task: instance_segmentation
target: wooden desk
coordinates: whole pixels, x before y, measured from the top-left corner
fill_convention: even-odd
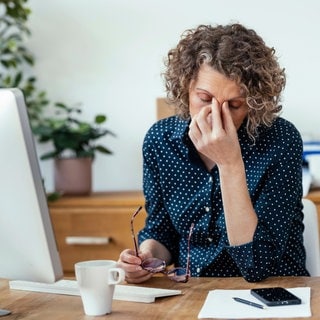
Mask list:
[[[182,290],[183,295],[163,298],[158,298],[155,303],[150,304],[113,300],[113,313],[98,318],[108,320],[112,319],[123,320],[137,319],[160,320],[170,319],[179,320],[197,319],[198,314],[207,296],[209,290],[218,289],[248,289],[256,287],[260,287],[281,286],[286,287],[311,286],[311,303],[312,317],[308,319],[320,319],[320,277],[287,277],[271,278],[259,283],[249,283],[241,278],[191,278],[189,282],[185,284],[175,283],[164,277],[155,277],[148,282],[140,285],[144,286],[175,289]],[[12,314],[3,318],[7,320],[19,319],[30,320],[88,320],[97,318],[84,315],[81,300],[79,296],[71,296],[39,293],[23,291],[9,290],[7,280],[0,280],[0,308],[12,310]],[[304,318],[294,318],[297,319],[306,319]]]

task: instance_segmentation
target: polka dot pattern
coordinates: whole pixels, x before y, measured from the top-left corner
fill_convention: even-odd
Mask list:
[[[271,127],[260,127],[258,141],[253,145],[247,134],[244,125],[239,128],[238,135],[246,172],[248,189],[258,218],[258,225],[252,242],[243,245],[230,247],[228,242],[221,195],[218,169],[214,167],[210,173],[205,168],[187,135],[189,122],[173,116],[159,121],[152,126],[146,134],[143,146],[143,186],[148,214],[145,227],[139,234],[139,242],[151,238],[156,239],[168,248],[172,255],[174,265],[185,266],[187,257],[187,240],[190,226],[193,221],[195,226],[191,241],[191,276],[229,277],[234,276],[242,276],[248,281],[259,281],[269,276],[297,276],[308,275],[305,265],[305,251],[303,246],[302,179],[302,142],[300,134],[292,124],[283,118],[278,118]]]

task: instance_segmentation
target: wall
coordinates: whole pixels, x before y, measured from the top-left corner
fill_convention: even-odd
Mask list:
[[[163,58],[169,49],[176,44],[183,30],[202,24],[240,22],[256,30],[265,40],[268,45],[276,48],[280,62],[287,70],[287,85],[283,99],[284,109],[283,116],[293,122],[304,135],[320,136],[317,112],[320,65],[320,45],[317,31],[320,27],[320,2],[316,0],[303,1],[281,0],[258,1],[254,0],[200,0],[196,1],[178,0],[151,1],[147,0],[59,0],[51,1],[29,0],[29,5],[32,11],[29,24],[33,34],[27,44],[36,56],[35,74],[38,78],[39,86],[47,91],[52,101],[60,101],[70,104],[81,102],[85,116],[91,119],[96,113],[103,112],[109,117],[108,127],[117,134],[117,138],[105,137],[103,142],[114,151],[114,156],[99,155],[95,161],[94,168],[94,190],[111,190],[140,189],[142,185],[142,163],[141,148],[144,135],[146,131],[156,119],[155,106],[156,98],[164,95],[163,84],[160,74],[163,69]],[[51,191],[53,187],[51,162],[40,161],[41,167],[47,190]],[[38,146],[39,154],[48,147]]]

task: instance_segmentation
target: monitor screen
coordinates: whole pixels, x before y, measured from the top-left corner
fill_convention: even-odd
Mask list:
[[[31,130],[23,94],[19,89],[0,89],[0,148],[1,152],[0,159],[0,278],[6,278],[10,280],[23,280],[43,282],[54,282],[63,277],[61,263],[52,226],[37,155],[33,135]]]

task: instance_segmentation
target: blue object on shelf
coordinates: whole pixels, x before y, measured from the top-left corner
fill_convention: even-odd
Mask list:
[[[311,154],[320,154],[320,141],[308,141],[303,143],[303,160],[307,162],[307,156]]]

